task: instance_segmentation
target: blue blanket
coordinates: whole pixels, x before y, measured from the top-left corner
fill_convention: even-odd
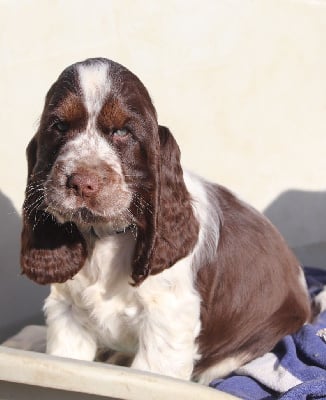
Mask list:
[[[305,325],[295,334],[286,336],[270,353],[256,359],[242,367],[226,378],[214,380],[210,386],[234,395],[246,400],[271,400],[275,399],[290,400],[317,399],[326,399],[326,279],[326,271],[314,268],[305,268],[306,278],[311,296],[323,303],[324,310],[317,316],[312,324]]]

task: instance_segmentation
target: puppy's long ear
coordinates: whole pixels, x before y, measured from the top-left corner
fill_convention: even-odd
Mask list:
[[[27,149],[28,169],[28,177],[23,208],[23,226],[21,238],[21,263],[22,273],[26,274],[29,278],[41,284],[53,283],[56,282],[61,283],[71,278],[79,271],[83,264],[87,255],[86,250],[86,246],[82,237],[75,225],[71,223],[58,224],[54,218],[43,209],[44,191],[44,170],[36,171],[37,159],[37,137],[35,136],[29,144]]]
[[[155,181],[153,185],[153,192],[151,198],[151,208],[147,211],[145,229],[139,229],[135,260],[132,276],[136,285],[140,283],[150,274],[156,274],[173,265],[180,259],[188,255],[193,249],[198,238],[199,226],[198,222],[194,215],[191,203],[191,199],[184,182],[182,168],[180,162],[180,150],[173,136],[167,127],[159,126],[159,148],[154,167],[155,172],[153,177]]]

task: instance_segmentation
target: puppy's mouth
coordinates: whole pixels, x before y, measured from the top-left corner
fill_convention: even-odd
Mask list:
[[[52,205],[48,205],[47,211],[55,217],[59,223],[72,222],[78,226],[83,227],[87,229],[93,226],[101,226],[105,225],[110,226],[112,230],[117,231],[123,230],[134,223],[133,219],[130,214],[127,210],[123,210],[119,212],[115,213],[101,214],[85,206],[73,209],[68,209],[66,210],[61,207],[56,207]]]
[[[56,217],[57,215],[58,219],[62,218],[66,221],[69,220],[76,223],[81,224],[86,224],[93,225],[99,223],[103,223],[108,222],[108,217],[98,214],[86,207],[81,207],[74,210],[68,210],[65,212],[61,210],[56,210],[49,208]]]

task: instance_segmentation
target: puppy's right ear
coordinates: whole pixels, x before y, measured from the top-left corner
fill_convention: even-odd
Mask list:
[[[26,274],[29,278],[41,284],[56,283],[61,283],[73,277],[82,267],[87,256],[86,245],[84,240],[76,226],[72,223],[59,224],[52,215],[45,211],[44,198],[44,170],[37,168],[38,154],[37,134],[31,141],[27,148],[28,174],[27,185],[23,207],[23,225],[21,239],[21,265],[22,273]]]

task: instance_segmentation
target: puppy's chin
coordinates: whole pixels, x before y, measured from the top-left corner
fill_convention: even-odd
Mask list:
[[[102,215],[95,212],[85,207],[80,208],[72,210],[66,210],[66,211],[54,209],[49,206],[48,209],[51,214],[55,217],[58,222],[62,224],[68,222],[72,222],[76,224],[82,231],[91,229],[93,227],[96,231],[97,229],[103,232],[104,226],[106,231],[122,231],[134,223],[134,222],[127,210],[118,213],[114,213],[106,215]]]

